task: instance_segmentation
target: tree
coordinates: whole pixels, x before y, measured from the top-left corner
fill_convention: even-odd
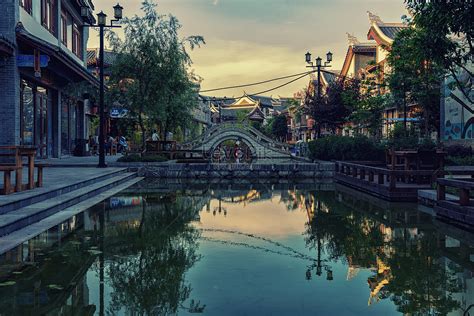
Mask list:
[[[307,93],[304,105],[304,113],[311,116],[314,119],[317,126],[318,136],[320,136],[321,128],[325,127],[329,129],[334,133],[347,121],[348,117],[352,112],[360,98],[360,82],[356,80],[338,80],[328,85],[325,94],[319,97],[316,93],[312,94]]]
[[[278,139],[281,140],[285,140],[287,135],[288,131],[287,119],[286,116],[281,114],[276,117],[275,118],[272,123],[271,126],[272,135]]]
[[[113,31],[107,35],[113,49],[117,54],[114,64],[110,81],[111,85],[111,97],[127,108],[131,116],[136,118],[142,134],[142,147],[145,145],[147,123],[151,121],[162,127],[161,130],[165,137],[167,131],[174,132],[178,127],[189,123],[191,109],[197,105],[197,77],[187,71],[192,62],[186,50],[188,46],[192,49],[204,43],[204,39],[200,36],[191,36],[180,39],[177,34],[181,27],[176,17],[157,14],[155,2],[147,0],[142,2],[143,16],[135,16],[131,18],[124,18],[122,22],[124,26],[124,39],[119,38]]]
[[[367,96],[362,99],[357,105],[354,112],[351,115],[351,121],[352,121],[365,128],[366,128],[371,136],[376,138],[380,136],[380,133],[383,122],[383,114],[386,104],[387,96],[375,95],[377,96]]]
[[[474,103],[473,97],[469,93],[470,89],[467,89],[467,83],[459,78],[458,69],[463,69],[470,77],[472,82],[473,73],[466,65],[472,61],[473,55],[474,21],[474,3],[471,1],[430,1],[404,0],[413,17],[413,22],[416,27],[429,31],[429,41],[418,44],[430,50],[430,59],[443,67],[444,71],[448,74],[452,75],[458,87],[470,102]]]
[[[407,104],[417,104],[421,112],[425,135],[434,130],[439,131],[439,113],[440,85],[443,79],[444,71],[439,61],[434,55],[435,48],[425,43],[431,43],[432,31],[417,27],[411,27],[403,30],[398,33],[392,46],[390,54],[388,58],[388,62],[392,70],[388,78],[389,84],[392,94],[400,107],[407,111]],[[406,129],[406,121],[407,114],[405,117],[404,125]]]

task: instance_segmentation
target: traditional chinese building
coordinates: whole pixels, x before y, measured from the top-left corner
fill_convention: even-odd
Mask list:
[[[71,154],[80,146],[84,146],[85,132],[84,119],[89,107],[88,101],[85,96],[72,93],[66,87],[71,83],[87,82],[98,87],[98,81],[86,69],[86,45],[88,38],[88,28],[84,27],[84,23],[94,23],[92,13],[94,8],[91,0],[2,0],[2,17],[0,21],[0,101],[0,114],[3,118],[2,129],[0,133],[0,145],[29,145],[38,147],[38,155],[44,157],[58,157]],[[81,6],[85,10],[86,16],[81,16]]]
[[[379,85],[390,71],[387,58],[390,53],[393,42],[397,34],[408,26],[402,23],[385,23],[376,15],[368,12],[370,27],[366,38],[369,40],[375,41],[376,45],[375,63],[376,67],[370,65],[366,68],[366,72],[370,74],[377,70],[377,82]],[[394,106],[386,108],[384,114],[384,124],[382,133],[386,136],[393,129],[395,122],[400,122],[404,120],[404,111],[400,111]],[[407,120],[412,121],[416,120],[413,117],[416,109],[414,104],[408,104],[407,115],[408,116]],[[379,93],[384,94],[388,92],[385,88],[381,88]]]

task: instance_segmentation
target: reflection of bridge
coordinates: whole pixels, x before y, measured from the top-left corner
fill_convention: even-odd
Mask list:
[[[289,146],[286,144],[277,142],[249,125],[240,123],[222,123],[224,124],[219,124],[209,129],[197,139],[188,143],[183,145],[187,149],[191,149],[194,151],[200,151],[209,157],[215,152],[223,142],[231,140],[244,142],[248,146],[252,156],[255,159],[288,159],[292,158],[289,151]]]

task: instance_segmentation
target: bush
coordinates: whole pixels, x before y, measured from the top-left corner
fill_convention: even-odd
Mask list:
[[[457,157],[471,157],[473,154],[472,148],[460,145],[453,145],[445,147],[446,153],[447,151],[448,156]]]
[[[310,158],[314,160],[339,160],[362,161],[384,161],[385,157],[385,148],[380,144],[375,142],[364,136],[351,137],[345,136],[331,136],[319,139],[310,142],[309,144]]]
[[[446,159],[446,163],[447,165],[456,166],[474,166],[474,157],[472,156],[458,157],[452,156],[448,156]]]
[[[121,157],[116,161],[121,162],[163,162],[168,160],[167,158],[162,156],[156,155],[147,155],[143,156],[143,157],[138,154],[131,154],[124,156]]]

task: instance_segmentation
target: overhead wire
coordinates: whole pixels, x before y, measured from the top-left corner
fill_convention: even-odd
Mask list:
[[[223,87],[211,89],[201,90],[202,93],[209,92],[225,90],[239,88],[252,86],[257,85],[259,85],[271,82],[280,80],[294,77],[299,76],[305,74],[309,74],[315,71],[309,71],[305,72],[304,72],[296,74],[280,77],[267,80],[253,83],[239,85]]]
[[[306,72],[302,75],[292,80],[273,88],[261,91],[254,93],[249,94],[246,95],[252,96],[254,96],[273,91],[288,85],[305,77],[314,72],[315,71],[310,71],[312,72]],[[243,95],[239,97],[235,97],[215,98],[210,99],[213,101],[218,101],[237,100],[243,98],[246,94]]]

